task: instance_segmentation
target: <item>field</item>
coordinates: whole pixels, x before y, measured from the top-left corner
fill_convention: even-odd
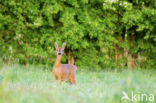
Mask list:
[[[28,67],[17,65],[5,65],[0,67],[0,103],[144,103],[155,102],[154,98],[150,97],[153,95],[156,96],[156,71],[152,70],[131,70],[109,71],[96,72],[90,71],[91,72],[84,71],[80,71],[79,68],[76,75],[77,85],[75,86],[73,85],[71,86],[65,83],[62,83],[62,87],[57,84],[53,84],[53,80],[51,71],[49,67],[45,68],[45,67],[30,66]],[[121,99],[123,95],[123,92],[127,94],[131,100]],[[135,95],[135,98],[131,97],[133,93],[134,97]]]

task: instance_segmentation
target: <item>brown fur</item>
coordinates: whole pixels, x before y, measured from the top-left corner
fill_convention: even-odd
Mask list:
[[[57,79],[58,81],[59,79],[59,85],[61,85],[62,81],[64,81],[70,84],[74,83],[76,86],[75,75],[77,68],[75,65],[71,64],[62,64],[60,63],[61,61],[62,54],[66,44],[64,42],[62,48],[58,48],[58,46],[56,42],[55,43],[55,47],[57,51],[57,58],[53,68],[52,72],[54,79],[55,84]],[[58,55],[58,51],[60,50],[61,51],[61,55]]]

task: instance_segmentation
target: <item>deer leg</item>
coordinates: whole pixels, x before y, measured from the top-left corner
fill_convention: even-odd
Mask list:
[[[61,76],[59,76],[58,80],[59,78],[59,86],[61,86],[62,80]]]
[[[76,83],[75,78],[70,79],[72,80],[72,81],[76,86]]]
[[[54,83],[56,84],[56,77],[54,76],[53,75],[54,79]]]
[[[69,84],[72,85],[72,81],[69,81]]]
[[[62,81],[63,80],[59,79],[59,86],[61,86]]]
[[[70,85],[72,85],[72,81],[69,80],[65,82],[68,83]]]

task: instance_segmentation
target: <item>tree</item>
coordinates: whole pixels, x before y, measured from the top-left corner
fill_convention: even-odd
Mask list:
[[[156,4],[154,0],[149,1],[139,0],[115,0],[111,1],[107,0],[59,0],[40,0],[42,1],[34,0],[13,0],[3,1],[1,0],[0,3],[1,10],[0,11],[0,54],[1,58],[18,58],[20,63],[31,64],[49,64],[53,65],[55,61],[55,55],[54,42],[57,41],[60,46],[63,42],[67,42],[67,47],[65,50],[66,57],[65,55],[62,61],[63,63],[67,62],[72,64],[76,63],[75,64],[80,67],[88,67],[93,70],[100,70],[104,68],[112,68],[121,67],[132,68],[140,66],[145,68],[152,67],[156,65],[155,59],[156,45],[156,38],[155,34],[156,22]]]

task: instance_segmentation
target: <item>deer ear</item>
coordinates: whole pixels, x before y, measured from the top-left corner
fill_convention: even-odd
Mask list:
[[[54,43],[56,50],[58,49],[58,45],[56,41],[55,44]]]
[[[66,45],[65,41],[62,46],[63,51],[64,50],[66,46]]]

